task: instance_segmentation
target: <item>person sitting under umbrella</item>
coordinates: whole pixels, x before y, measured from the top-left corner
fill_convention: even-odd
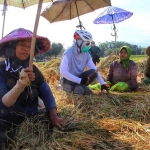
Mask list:
[[[92,59],[94,64],[97,65],[95,64],[100,62],[99,56],[100,57],[99,55],[101,51],[98,46],[95,45],[95,41],[92,41],[91,43],[91,47],[89,51],[90,55],[91,53]]]
[[[150,45],[146,50],[146,54],[149,56],[147,60],[146,65],[144,72],[145,77],[144,78],[143,82],[146,84],[150,84]]]
[[[130,60],[131,50],[128,46],[125,46],[121,47],[119,55],[120,59],[121,60],[116,60],[111,63],[109,69],[106,80],[108,80],[105,82],[111,86],[110,91],[118,91],[122,92],[127,91],[136,91],[138,88],[138,84],[136,79],[137,77],[137,66],[134,61]]]
[[[96,67],[93,62],[91,56],[89,52],[90,46],[90,42],[93,41],[92,35],[87,31],[85,30],[76,30],[74,34],[74,44],[64,52],[60,66],[60,70],[61,80],[60,78],[61,85],[64,91],[71,93],[78,94],[89,95],[93,92],[86,86],[89,84],[97,77],[98,80],[102,86],[101,85],[101,90],[105,89],[109,89],[106,86],[104,81],[100,74],[101,73],[94,73],[96,69]],[[90,69],[84,72],[84,70],[86,66]],[[93,73],[93,74],[90,78],[89,76]]]
[[[5,61],[0,62],[0,149],[3,149],[8,140],[13,138],[17,127],[19,125],[23,122],[26,117],[30,117],[36,115],[40,113],[38,106],[38,98],[40,97],[43,101],[46,108],[46,113],[50,120],[53,126],[55,126],[61,129],[63,128],[64,120],[57,116],[56,103],[50,88],[48,84],[46,83],[44,78],[42,74],[37,67],[33,64],[33,69],[29,68],[29,57],[30,53],[31,45],[32,32],[22,28],[14,30],[9,34],[0,40],[0,56],[6,57]],[[36,35],[36,44],[35,55],[39,54],[40,51],[42,53],[50,49],[50,42],[47,38]]]

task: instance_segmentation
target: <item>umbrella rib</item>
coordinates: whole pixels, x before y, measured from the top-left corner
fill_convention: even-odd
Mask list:
[[[71,18],[71,6],[72,6],[70,2],[70,20]]]
[[[106,12],[108,8],[104,10],[105,11],[101,13],[96,19],[98,18]]]
[[[112,4],[110,3],[105,0],[102,0],[105,2],[110,5]]]
[[[57,16],[57,17],[54,18],[51,22],[55,21],[61,14],[64,10],[67,5],[67,3],[62,10]]]
[[[84,0],[90,8],[94,11],[94,10],[89,4],[87,1],[88,0]]]
[[[87,1],[88,0],[84,0],[90,8],[94,11],[94,10],[89,4]],[[102,0],[105,1],[107,4],[112,5],[106,1],[106,0]]]
[[[25,10],[24,1],[22,0],[22,1],[22,5]]]
[[[81,21],[80,21],[78,9],[76,1],[75,2],[76,7],[78,18],[80,26],[81,25]]]

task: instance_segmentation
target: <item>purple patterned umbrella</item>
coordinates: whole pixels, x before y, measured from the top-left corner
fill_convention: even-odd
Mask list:
[[[129,18],[133,15],[133,13],[117,7],[109,6],[111,7],[109,7],[94,20],[94,24],[112,24],[121,22]]]
[[[117,7],[109,6],[111,7],[109,7],[94,20],[94,24],[113,24],[113,26],[114,34],[110,34],[113,36],[115,36],[115,43],[116,45],[116,40],[117,32],[116,28],[115,23],[118,23],[123,21],[129,18],[133,15],[133,13]]]

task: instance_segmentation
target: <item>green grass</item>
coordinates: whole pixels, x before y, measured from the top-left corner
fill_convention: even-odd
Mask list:
[[[147,60],[148,56],[146,55],[131,55],[130,59],[136,62],[139,61]],[[100,58],[102,62],[104,60],[108,57],[101,57],[102,58]]]
[[[134,61],[140,61],[147,60],[148,56],[146,55],[131,55],[130,59]]]

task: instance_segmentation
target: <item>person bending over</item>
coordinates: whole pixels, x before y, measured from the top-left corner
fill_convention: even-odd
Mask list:
[[[86,86],[88,85],[95,79],[97,78],[99,82],[102,86],[101,90],[106,89],[108,89],[105,84],[105,82],[101,76],[100,73],[95,73],[96,67],[93,62],[92,59],[92,58],[89,52],[90,47],[90,43],[93,39],[91,34],[88,31],[84,30],[76,30],[74,34],[74,41],[73,45],[64,52],[61,62],[60,67],[60,72],[61,80],[60,78],[61,85],[64,91],[71,93],[78,94],[88,95],[92,94],[92,91]],[[86,65],[89,69],[90,70],[84,71],[86,67]]]

